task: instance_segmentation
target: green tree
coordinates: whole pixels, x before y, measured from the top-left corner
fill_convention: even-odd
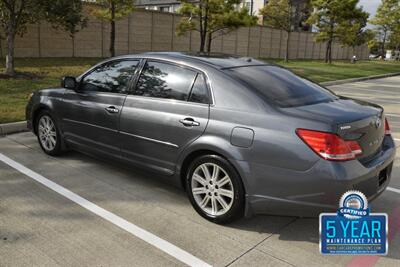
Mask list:
[[[343,20],[343,22],[339,24],[337,32],[338,39],[342,44],[344,46],[348,46],[352,47],[352,56],[354,53],[355,47],[360,46],[367,43],[375,37],[375,33],[369,29],[365,29],[368,21],[369,13],[362,11],[362,8],[355,8],[355,15]]]
[[[82,13],[83,9],[83,2],[79,0],[41,0],[42,5],[45,19],[52,24],[54,28],[61,29],[69,33],[70,37],[72,38],[72,42],[74,42],[75,34],[81,29],[87,26],[88,18]],[[73,57],[75,56],[75,52],[73,48]]]
[[[81,29],[87,25],[88,18],[82,13],[83,9],[83,2],[79,0],[40,0],[44,14],[44,19],[45,19],[52,24],[54,28],[60,28],[69,33],[72,38]]]
[[[251,26],[256,24],[257,20],[256,16],[249,15],[248,11],[245,7],[239,8],[238,7],[241,2],[240,0],[201,0],[196,4],[186,0],[182,0],[182,5],[178,12],[183,15],[177,26],[177,35],[183,35],[192,30],[200,33],[200,46],[199,51],[204,53],[207,48],[207,52],[211,52],[211,46],[212,40],[242,26]]]
[[[393,31],[390,36],[390,40],[389,44],[390,48],[399,51],[400,49],[400,29],[398,29],[394,31]],[[398,27],[400,28],[400,26]]]
[[[79,26],[83,28],[85,19],[81,13],[82,9],[82,5],[80,0],[58,0],[54,1],[46,0],[0,0],[0,26],[3,31],[6,38],[6,45],[7,49],[5,74],[12,76],[15,76],[14,55],[14,47],[16,34],[22,35],[25,33],[27,24],[36,22],[40,20],[44,19],[51,23],[54,27],[61,26],[72,34],[76,33]]]
[[[292,32],[297,29],[298,25],[300,22],[299,20],[307,13],[308,9],[308,5],[304,5],[302,6],[298,5],[297,1],[293,0],[271,0],[260,10],[260,14],[264,16],[264,24],[273,28],[276,28],[286,32],[287,33],[286,44],[286,48],[285,61],[287,62],[289,59],[289,48],[291,33]]]
[[[377,55],[379,55],[380,51],[380,47],[381,47],[380,43],[377,39],[376,36],[376,32],[374,32],[375,38],[374,38],[368,42],[368,47],[370,51],[370,54]]]
[[[330,63],[332,62],[332,46],[335,39],[339,38],[343,38],[343,29],[347,26],[349,21],[359,21],[363,19],[366,13],[363,11],[361,7],[357,7],[359,0],[312,0],[311,2],[314,10],[307,22],[314,25],[319,29],[315,39],[319,42],[327,42],[325,57],[325,62]]]
[[[400,0],[382,0],[382,2],[378,8],[376,15],[370,22],[371,24],[376,25],[379,32],[379,36],[381,43],[380,55],[383,57],[385,56],[385,48],[389,38],[393,34],[394,38],[399,30],[400,26],[399,27],[400,21]]]
[[[91,14],[100,19],[106,21],[110,23],[110,41],[109,50],[111,57],[115,56],[115,48],[116,26],[116,21],[117,21],[129,15],[134,9],[133,0],[94,0],[95,5],[92,6]]]

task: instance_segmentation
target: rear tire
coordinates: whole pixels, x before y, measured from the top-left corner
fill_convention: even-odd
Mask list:
[[[52,115],[47,110],[43,110],[38,114],[35,125],[36,126],[36,130],[38,141],[43,151],[47,154],[52,156],[56,156],[62,154],[63,150],[62,149],[62,137],[58,126]]]
[[[188,169],[186,179],[186,187],[189,198],[193,207],[201,216],[214,223],[223,224],[231,222],[243,216],[244,212],[244,207],[245,197],[243,185],[240,177],[232,165],[227,160],[220,156],[216,155],[205,155],[197,158],[191,163]]]

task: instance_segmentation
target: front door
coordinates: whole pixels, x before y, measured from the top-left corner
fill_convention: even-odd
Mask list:
[[[121,150],[123,158],[131,162],[146,166],[165,174],[172,174],[174,170],[179,155],[186,146],[202,135],[208,122],[209,114],[209,94],[204,75],[196,70],[160,61],[154,61],[148,60],[142,70],[133,93],[127,96],[121,115],[120,128],[120,134],[122,145]]]
[[[118,137],[119,120],[122,108],[133,76],[136,68],[139,62],[138,60],[118,60],[110,61],[95,68],[87,74],[83,76],[76,91],[67,89],[64,98],[64,105],[62,117],[62,128],[67,142],[77,145],[84,149],[89,149],[104,154],[120,156]]]

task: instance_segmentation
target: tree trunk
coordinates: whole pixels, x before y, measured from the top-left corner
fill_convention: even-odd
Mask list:
[[[199,51],[202,53],[205,52],[205,45],[206,41],[205,34],[204,30],[200,32],[200,47]]]
[[[330,65],[332,62],[332,41],[330,41],[329,52],[328,61]]]
[[[382,59],[384,59],[386,55],[385,54],[385,47],[387,35],[387,31],[385,30],[384,29],[384,34],[382,44],[381,51],[381,55]]]
[[[201,0],[199,3],[200,12],[199,21],[199,27],[200,41],[200,45],[199,50],[201,53],[204,52],[205,41],[204,37],[203,18],[204,12],[203,3]]]
[[[111,26],[110,33],[110,46],[109,50],[111,57],[114,57],[115,55],[115,5],[114,1],[110,1],[111,16],[110,25]]]
[[[327,63],[331,64],[332,62],[332,40],[328,40],[326,49],[325,58],[325,63]]]
[[[209,10],[208,1],[205,1],[205,6],[203,7],[202,5],[201,7],[203,11],[201,13],[201,17],[204,17],[202,18],[201,19],[202,25],[200,33],[200,51],[201,53],[205,52],[205,47],[207,39],[208,25],[208,14]]]
[[[75,34],[72,34],[71,38],[72,42],[72,56],[74,59],[75,55]]]
[[[5,74],[12,76],[15,75],[14,62],[14,45],[15,35],[14,31],[10,29],[8,33],[7,34],[6,40],[7,44],[6,66],[5,70]]]
[[[328,40],[326,54],[325,59],[325,63],[327,63],[331,64],[332,62],[332,45],[334,38],[333,33],[334,35],[334,23],[332,20],[330,23],[329,39]]]
[[[207,53],[209,54],[211,51],[212,35],[212,34],[210,31],[207,35]]]
[[[329,40],[326,47],[325,56],[325,63],[328,63],[328,59],[329,47]]]
[[[0,60],[3,56],[3,55],[2,52],[3,54],[2,43],[2,37],[0,34]]]
[[[290,40],[291,32],[289,32],[291,31],[287,32],[286,44],[286,48],[285,59],[284,58],[285,62],[287,62],[289,61],[289,50]]]

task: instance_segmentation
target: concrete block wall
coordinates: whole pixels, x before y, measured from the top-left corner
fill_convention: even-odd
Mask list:
[[[89,16],[88,26],[76,34],[74,39],[64,31],[56,29],[44,22],[33,25],[28,25],[27,32],[21,37],[16,37],[15,53],[17,57],[109,57],[110,27],[108,23]],[[117,55],[154,51],[198,51],[200,43],[199,33],[195,31],[188,33],[184,36],[177,36],[175,30],[180,19],[180,15],[155,11],[138,10],[116,23],[116,38],[115,47]],[[262,26],[249,27],[244,27],[220,36],[216,35],[212,43],[212,52],[219,52],[244,56],[270,58],[284,58],[286,51],[286,44],[287,32]],[[289,58],[294,59],[324,59],[326,44],[315,42],[313,33],[301,32],[291,32],[289,48]],[[334,42],[332,53],[333,59],[349,59],[353,53],[353,49]],[[368,46],[363,46],[354,48],[354,53],[358,58],[367,59],[369,54]],[[0,57],[5,56],[5,40],[0,40]]]

